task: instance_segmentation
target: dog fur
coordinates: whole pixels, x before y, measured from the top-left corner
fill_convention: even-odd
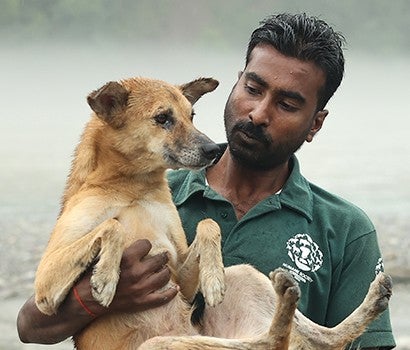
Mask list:
[[[35,287],[37,307],[44,313],[53,315],[75,282],[89,265],[96,260],[91,280],[93,297],[103,305],[108,306],[112,300],[119,276],[119,265],[124,248],[139,238],[149,239],[153,246],[149,254],[156,254],[165,251],[169,254],[169,263],[173,276],[168,288],[177,283],[182,292],[165,307],[133,315],[101,317],[74,339],[79,349],[102,349],[135,348],[145,340],[159,334],[197,334],[190,322],[190,302],[197,292],[199,285],[209,304],[214,305],[221,301],[224,289],[224,273],[221,254],[219,226],[210,219],[205,220],[198,224],[198,237],[188,249],[185,236],[165,178],[166,168],[201,168],[210,164],[219,148],[207,137],[194,128],[192,121],[193,113],[192,106],[202,95],[215,89],[219,83],[212,79],[199,79],[179,87],[149,79],[135,78],[119,82],[111,82],[88,96],[88,102],[94,113],[84,132],[75,156],[72,169],[63,198],[62,210],[36,273]]]
[[[173,337],[169,336],[152,338],[144,343],[138,350],[216,350],[230,349],[247,350],[342,350],[365,331],[367,325],[376,318],[386,309],[391,295],[392,282],[390,277],[380,272],[370,286],[368,293],[362,304],[340,324],[332,328],[323,327],[311,321],[295,308],[300,295],[299,287],[288,271],[278,268],[270,274],[270,280],[264,275],[251,266],[245,265],[237,265],[225,268],[226,282],[226,291],[223,302],[215,308],[206,307],[201,332],[204,336]]]
[[[39,310],[46,314],[54,314],[76,281],[87,268],[95,262],[91,279],[93,297],[102,305],[110,306],[119,276],[120,259],[125,248],[137,239],[148,238],[153,246],[150,255],[167,251],[172,277],[167,289],[178,283],[181,289],[177,296],[164,306],[139,313],[108,315],[98,318],[73,339],[78,349],[257,349],[341,349],[363,332],[366,326],[386,308],[391,291],[391,279],[380,273],[370,287],[367,297],[358,309],[337,327],[330,329],[314,324],[295,309],[300,291],[290,274],[280,269],[272,272],[269,279],[250,266],[240,265],[224,269],[222,262],[219,226],[208,218],[199,223],[194,241],[189,248],[165,178],[165,169],[182,167],[197,169],[209,165],[216,155],[217,147],[211,140],[194,128],[192,121],[192,106],[202,95],[215,89],[219,83],[215,80],[202,78],[180,86],[175,86],[161,81],[142,78],[133,78],[121,81],[108,83],[88,96],[88,102],[94,113],[86,127],[76,151],[71,172],[64,193],[61,212],[37,271],[35,283],[35,299]],[[199,289],[204,295],[207,306],[202,327],[194,327],[190,321],[192,310],[190,303]],[[250,308],[257,311],[244,322],[242,311]],[[225,299],[225,270],[228,288]],[[225,318],[234,312],[229,324]]]

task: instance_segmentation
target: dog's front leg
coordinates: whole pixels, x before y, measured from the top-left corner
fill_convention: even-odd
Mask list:
[[[222,301],[225,289],[224,272],[221,249],[221,235],[219,226],[212,219],[206,219],[199,222],[195,239],[188,249],[187,257],[178,272],[181,291],[188,300],[192,301],[199,287],[203,294],[206,302],[209,306],[214,306],[218,304]]]
[[[41,312],[50,315],[57,312],[59,306],[65,298],[75,282],[80,276],[95,259],[98,255],[99,259],[95,266],[91,280],[92,289],[92,293],[95,299],[101,304],[105,306],[109,305],[114,295],[119,276],[119,266],[124,244],[123,245],[124,236],[122,228],[119,222],[114,219],[108,219],[84,236],[70,244],[64,247],[51,250],[47,250],[40,263],[36,274],[35,287],[35,298],[37,306]]]

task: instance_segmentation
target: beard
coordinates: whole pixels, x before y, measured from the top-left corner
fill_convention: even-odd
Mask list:
[[[224,113],[224,120],[227,139],[230,153],[235,161],[247,168],[257,171],[265,171],[273,169],[286,163],[290,158],[303,144],[307,136],[307,132],[297,137],[288,137],[282,141],[273,139],[264,126],[254,124],[250,121],[240,121],[235,123],[235,118],[231,111],[229,98]]]

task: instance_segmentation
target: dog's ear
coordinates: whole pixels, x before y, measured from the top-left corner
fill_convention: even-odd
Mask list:
[[[184,84],[179,87],[185,97],[189,100],[193,106],[201,96],[216,89],[219,84],[217,80],[210,78],[200,78],[195,80],[188,83]]]
[[[128,100],[129,93],[122,85],[117,82],[109,82],[99,89],[92,92],[87,96],[87,101],[91,108],[96,114],[100,118],[108,123],[114,127],[120,127],[124,121],[120,120],[117,120],[116,115],[121,112],[126,108]]]

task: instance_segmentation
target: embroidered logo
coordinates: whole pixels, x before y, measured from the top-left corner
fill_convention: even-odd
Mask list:
[[[383,259],[381,258],[379,258],[375,267],[375,275],[378,275],[379,273],[384,271],[384,266]]]
[[[318,270],[322,266],[323,262],[323,254],[316,243],[312,239],[308,234],[298,234],[288,240],[286,247],[290,258],[296,265],[300,270],[305,271],[309,271],[313,272]]]

